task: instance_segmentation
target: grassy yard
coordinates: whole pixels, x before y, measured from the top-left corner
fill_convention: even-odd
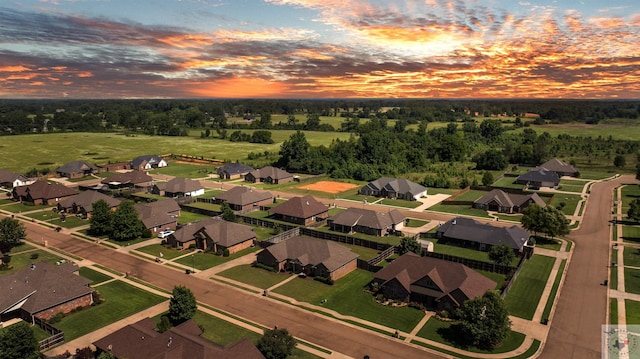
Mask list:
[[[217,274],[220,276],[231,279],[254,286],[259,288],[266,289],[290,277],[290,274],[284,273],[273,272],[260,268],[253,267],[250,265],[241,265],[226,270]]]
[[[407,208],[415,208],[423,204],[421,203],[423,202],[415,201],[411,201],[396,199],[382,199],[378,204],[389,206],[393,206]]]
[[[640,269],[636,269],[625,267],[624,269],[625,287],[625,291],[631,293],[640,294]]]
[[[203,219],[210,218],[210,216],[207,216],[202,214],[191,212],[185,210],[181,210],[180,212],[180,216],[178,218],[178,224],[184,224],[198,221]]]
[[[447,205],[440,203],[433,206],[426,210],[428,212],[432,211],[435,212],[442,212],[449,213],[462,216],[466,216],[487,218],[491,218],[487,212],[487,211],[474,208],[469,205]]]
[[[310,278],[297,278],[275,289],[277,293],[291,297],[297,300],[317,305],[323,305],[342,314],[356,317],[403,331],[410,332],[425,314],[418,310],[406,307],[395,308],[378,304],[374,299],[373,295],[363,290],[373,278],[373,273],[358,269],[341,278],[332,286],[321,283]],[[322,299],[327,299],[326,303],[320,304]]]
[[[624,264],[625,266],[640,267],[640,249],[636,248],[628,247],[624,247],[624,254],[623,252]]]
[[[446,254],[460,257],[483,261],[488,262],[492,262],[488,256],[488,252],[477,250],[477,249],[458,246],[453,244],[449,244],[445,241],[441,240],[434,241],[434,252]],[[516,257],[511,264],[514,266],[516,266],[520,258]]]
[[[629,324],[640,325],[640,302],[626,299],[625,302],[626,316],[626,320],[627,324]]]
[[[208,177],[208,174],[216,174],[216,167],[212,165],[203,165],[182,163],[178,163],[172,160],[167,167],[160,168],[149,171],[150,174],[160,174],[167,175],[184,178],[203,178]]]
[[[413,228],[417,228],[427,224],[431,222],[430,221],[417,219],[409,218],[407,218],[406,221],[406,227]]]
[[[473,202],[490,192],[486,191],[478,190],[470,190],[453,199],[456,201],[469,201]]]
[[[420,337],[458,348],[462,348],[456,340],[456,336],[451,329],[451,327],[454,322],[441,320],[435,317],[431,317],[419,331],[417,334]],[[525,335],[519,332],[511,331],[501,344],[492,351],[483,350],[473,347],[465,347],[464,349],[471,352],[488,354],[491,353],[505,353],[517,349],[524,341]]]
[[[564,273],[563,272],[566,265],[566,259],[562,261],[555,279],[551,290],[550,295],[545,306],[542,316],[543,319],[548,319],[550,315],[561,279]]]
[[[557,193],[550,204],[547,205],[560,206],[560,203],[565,203],[565,205],[562,209],[562,212],[566,215],[573,215],[578,204],[578,202],[583,198],[579,195],[575,195],[562,193]]]
[[[624,242],[639,243],[640,243],[640,226],[632,226],[626,225],[622,226],[622,237]]]
[[[90,285],[94,286],[103,282],[104,282],[114,278],[110,276],[94,270],[88,267],[80,267],[79,270],[79,274],[83,277],[88,279],[92,281]]]
[[[78,312],[70,314],[61,320],[56,326],[65,332],[65,340],[69,341],[96,330],[166,300],[165,298],[142,290],[138,288],[120,281],[115,281],[103,285],[98,288],[100,295],[105,301],[104,303],[84,309]]]
[[[22,203],[12,203],[14,204],[7,205],[3,205],[2,208],[3,210],[8,211],[14,213],[19,213],[32,211],[39,210],[47,209],[51,210],[54,206],[48,205],[33,205]]]
[[[151,245],[139,248],[136,250],[156,257],[159,257],[161,252],[163,260],[171,260],[178,257],[189,253],[189,250],[180,250],[156,243]]]
[[[221,205],[217,204],[202,202],[193,202],[195,203],[186,204],[185,207],[190,207],[204,209],[216,212],[221,212],[220,206]]]
[[[516,177],[506,177],[506,176],[492,184],[493,187],[506,188],[519,189],[523,189],[524,186],[522,184],[518,184],[514,183],[516,179]]]
[[[531,320],[539,303],[543,291],[556,258],[539,255],[534,255],[531,259],[526,262],[516,281],[505,298],[506,305],[509,310],[510,314],[521,318]]]
[[[387,236],[375,236],[355,232],[357,233],[348,234],[348,236],[356,238],[363,239],[379,243],[394,245],[399,245],[401,238],[400,236],[391,235]],[[329,233],[340,233],[331,230],[326,226],[322,226],[313,229]]]
[[[251,247],[253,248],[248,248],[227,257],[217,255],[213,253],[209,252],[200,252],[189,255],[176,260],[174,262],[179,263],[189,267],[194,267],[198,270],[204,270],[210,268],[237,258],[250,253],[258,250],[258,247]]]
[[[45,339],[51,336],[50,334],[36,326],[31,324],[27,322],[27,323],[31,329],[37,341],[40,341]],[[7,330],[8,330],[9,326],[5,326],[0,328],[0,337],[2,337]]]
[[[74,228],[86,225],[90,224],[89,223],[89,221],[84,219],[79,218],[75,216],[66,216],[65,220],[63,221],[59,218],[49,221],[52,225],[67,228]]]
[[[640,198],[640,186],[629,185],[623,186],[621,190],[622,196],[621,200],[622,204],[622,212],[625,216],[629,209],[629,204],[634,200]]]
[[[560,183],[559,190],[562,191],[574,192],[581,193],[584,187],[587,183],[588,182],[576,180],[570,180],[562,179]]]
[[[557,239],[552,239],[547,237],[537,236],[531,238],[535,238],[535,246],[541,248],[553,250],[559,251],[561,247],[561,241]]]
[[[505,275],[488,271],[479,270],[475,270],[475,271],[492,280],[496,283],[496,287],[493,289],[497,290],[500,290],[506,279]]]
[[[10,256],[9,266],[13,266],[13,269],[5,269],[5,267],[0,267],[0,276],[1,276],[13,273],[33,263],[37,263],[43,261],[48,262],[54,264],[59,261],[63,259],[63,258],[52,253],[40,250],[35,250]]]

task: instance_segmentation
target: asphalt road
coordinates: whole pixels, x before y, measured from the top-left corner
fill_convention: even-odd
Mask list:
[[[567,236],[575,242],[574,251],[565,282],[559,297],[555,315],[552,319],[550,330],[541,358],[585,359],[590,358],[601,358],[601,326],[606,323],[607,297],[607,287],[601,285],[608,275],[610,237],[610,222],[613,197],[612,189],[621,184],[638,183],[633,176],[623,176],[613,180],[597,183],[592,186],[586,209],[579,229]]]

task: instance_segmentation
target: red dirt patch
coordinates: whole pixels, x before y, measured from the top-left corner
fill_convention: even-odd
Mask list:
[[[349,183],[338,182],[330,181],[321,181],[307,185],[298,187],[296,188],[308,190],[319,191],[328,193],[335,194],[351,189],[358,187],[358,185]]]

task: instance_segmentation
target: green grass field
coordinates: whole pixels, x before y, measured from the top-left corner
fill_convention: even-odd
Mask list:
[[[259,288],[266,289],[290,277],[290,274],[273,272],[260,268],[256,268],[249,265],[241,265],[226,270],[217,274],[220,276],[231,279],[254,286]]]
[[[617,298],[610,298],[609,301],[609,310],[610,308],[609,317],[609,324],[615,325],[618,324],[618,302]],[[626,304],[625,307],[626,309]]]
[[[636,269],[627,267],[624,268],[625,287],[625,291],[629,293],[640,294],[640,269]]]
[[[578,202],[583,198],[577,194],[573,194],[557,193],[553,199],[548,205],[559,206],[561,202],[566,204],[562,209],[562,212],[566,215],[573,215],[578,204]]]
[[[626,225],[622,226],[622,237],[624,242],[636,243],[640,243],[640,226],[630,226]]]
[[[626,320],[627,324],[640,325],[640,302],[627,299],[625,300]]]
[[[449,213],[457,215],[466,216],[486,218],[491,218],[488,213],[484,210],[473,208],[469,205],[447,205],[441,203],[430,207],[425,211],[442,212]]]
[[[80,267],[79,270],[79,274],[83,277],[88,279],[92,281],[91,284],[93,286],[102,283],[111,279],[113,279],[113,277],[104,274],[88,267]]]
[[[624,260],[624,265],[627,266],[640,267],[640,249],[631,247],[626,247],[625,245],[623,254]]]
[[[227,257],[217,255],[213,253],[209,252],[200,252],[189,255],[176,260],[174,262],[179,263],[189,267],[194,267],[198,270],[204,270],[229,261],[250,253],[259,249],[258,247],[251,247],[253,248],[248,248]]]
[[[504,299],[510,314],[521,318],[531,320],[539,303],[543,291],[556,258],[539,255],[534,255],[531,259],[526,262],[517,279]]]
[[[161,252],[163,260],[171,260],[180,256],[186,255],[191,252],[188,250],[180,250],[159,244],[152,244],[147,246],[139,248],[136,250],[159,258]]]
[[[508,188],[519,189],[523,189],[524,186],[521,184],[517,184],[513,182],[516,180],[516,177],[504,177],[499,180],[493,183],[492,187]]]

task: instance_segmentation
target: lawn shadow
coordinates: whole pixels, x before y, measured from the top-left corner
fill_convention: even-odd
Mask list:
[[[470,347],[470,343],[462,336],[460,334],[460,324],[452,324],[451,326],[439,328],[436,330],[437,334],[441,336],[447,344],[451,345],[457,348],[466,350]]]
[[[636,237],[622,236],[623,241],[631,242],[640,243],[640,237]]]

